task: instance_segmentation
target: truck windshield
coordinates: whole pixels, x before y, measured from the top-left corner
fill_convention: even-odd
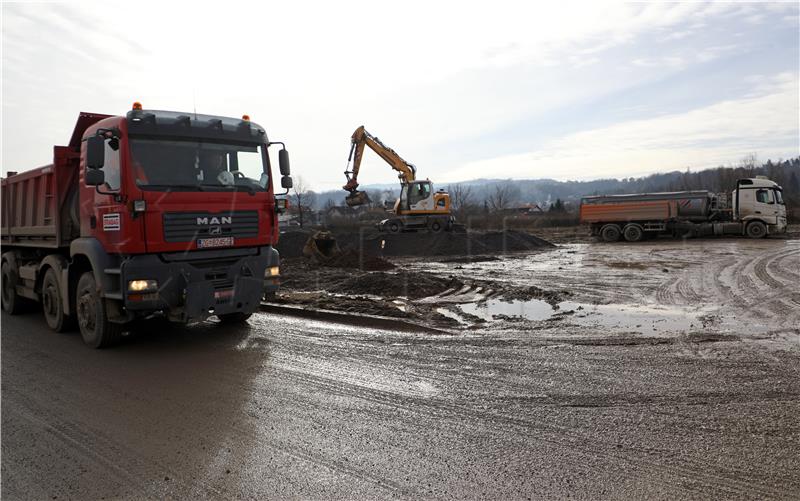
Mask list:
[[[131,168],[137,186],[146,190],[218,191],[244,189],[250,192],[267,190],[268,182],[265,145],[220,143],[191,140],[173,140],[132,138],[130,142]]]

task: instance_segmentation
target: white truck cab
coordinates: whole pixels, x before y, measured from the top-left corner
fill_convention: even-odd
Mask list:
[[[737,186],[731,196],[734,219],[746,223],[753,221],[761,221],[767,226],[769,233],[778,233],[785,232],[787,223],[786,210],[782,194],[782,188],[776,183],[762,176],[754,178],[739,179]]]

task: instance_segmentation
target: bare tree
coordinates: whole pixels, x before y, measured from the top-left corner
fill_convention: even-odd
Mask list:
[[[461,183],[447,186],[447,190],[450,195],[453,210],[462,213],[465,211],[468,206],[472,205],[473,201],[472,187]]]
[[[515,193],[514,187],[511,182],[497,183],[489,194],[487,200],[489,207],[496,212],[507,208],[513,200]]]
[[[294,200],[298,215],[298,221],[301,228],[304,224],[304,210],[308,207],[310,200],[315,194],[311,191],[308,190],[304,179],[300,176],[295,176],[292,191]]]
[[[751,153],[744,156],[739,162],[739,167],[745,169],[749,176],[753,176],[756,168],[760,166],[758,160],[757,153]]]

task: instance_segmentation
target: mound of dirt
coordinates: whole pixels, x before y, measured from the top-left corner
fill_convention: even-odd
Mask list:
[[[289,258],[302,257],[303,248],[312,232],[300,229],[284,231],[280,233],[279,239],[276,248],[279,251],[281,258]]]
[[[381,259],[385,257],[418,256],[476,256],[470,261],[491,260],[495,256],[509,253],[542,250],[554,247],[550,242],[525,232],[515,230],[465,233],[447,232],[433,234],[425,232],[392,234],[380,233],[371,229],[364,229],[358,232],[332,232],[340,248],[346,252],[330,266],[350,268],[360,268],[381,271],[391,269],[390,263]],[[281,233],[277,248],[282,258],[301,257],[303,248],[311,232],[304,230],[291,230]],[[374,258],[381,261],[369,261]]]
[[[330,292],[350,294],[366,294],[386,297],[391,296],[396,297],[401,296],[414,299],[436,295],[452,288],[458,289],[464,286],[463,282],[451,277],[446,278],[417,272],[400,271],[396,273],[376,272],[351,277],[332,285]]]
[[[385,271],[395,269],[395,265],[388,261],[378,256],[366,256],[362,257],[357,251],[350,249],[329,261],[324,263],[322,266],[340,268],[353,268],[368,271]]]
[[[388,234],[373,232],[345,233],[337,233],[336,237],[340,247],[353,249],[367,255],[390,256],[439,256],[492,255],[547,249],[555,246],[549,242],[530,234],[514,230],[503,231],[431,234],[426,232],[412,233]]]

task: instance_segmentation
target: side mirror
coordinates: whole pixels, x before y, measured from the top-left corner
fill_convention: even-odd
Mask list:
[[[104,138],[100,136],[93,136],[87,139],[87,145],[86,166],[92,169],[99,169],[104,166],[105,146]]]
[[[102,170],[94,168],[87,168],[85,172],[85,184],[88,186],[99,186],[105,183],[104,177],[104,173]]]
[[[280,172],[282,176],[289,176],[291,172],[290,171],[290,167],[288,151],[285,149],[281,149],[279,152],[279,164]]]
[[[281,184],[282,188],[287,189],[287,190],[292,188],[293,186],[293,181],[291,177],[287,175],[284,175],[281,179]]]

